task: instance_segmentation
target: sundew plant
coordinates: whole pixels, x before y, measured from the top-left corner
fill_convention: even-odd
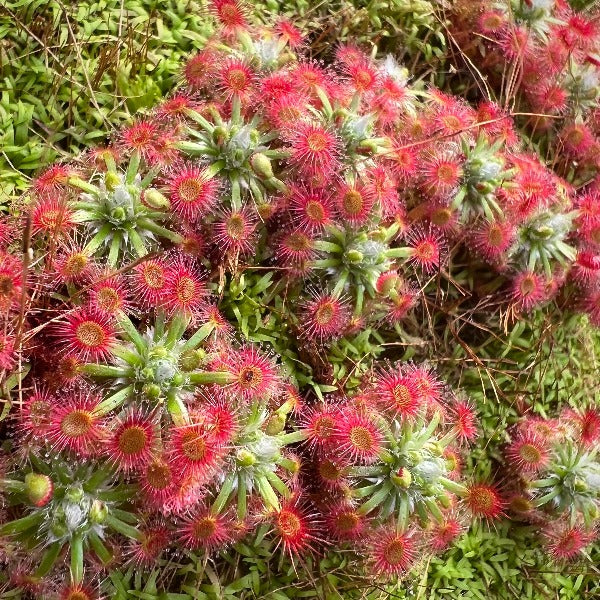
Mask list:
[[[311,59],[311,32],[280,16],[269,26],[255,24],[248,7],[237,0],[213,0],[206,9],[216,31],[182,66],[180,80],[168,98],[77,159],[55,163],[34,178],[25,199],[0,217],[0,391],[4,400],[0,478],[0,597],[93,600],[110,597],[179,600],[265,593],[257,573],[285,577],[286,585],[328,597],[329,587],[348,583],[348,593],[407,593],[466,535],[491,535],[508,522],[521,527],[552,569],[586,563],[594,547],[600,520],[600,413],[592,401],[539,415],[521,401],[515,422],[494,424],[504,445],[490,449],[485,478],[471,472],[474,445],[482,452],[480,413],[491,413],[458,386],[452,343],[485,369],[474,349],[543,313],[600,326],[600,190],[597,179],[597,22],[560,2],[455,3],[451,29],[460,45],[469,26],[482,34],[462,51],[462,60],[490,51],[482,67],[502,93],[460,93],[461,73],[442,90],[419,79],[393,55],[353,42],[339,42],[324,62]],[[509,93],[493,76],[518,58],[523,86]]]

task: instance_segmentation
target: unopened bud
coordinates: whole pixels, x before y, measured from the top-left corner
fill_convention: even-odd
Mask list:
[[[438,502],[442,505],[442,507],[446,509],[450,508],[451,504],[451,499],[449,495],[445,493],[439,493],[437,497]]]
[[[223,145],[227,138],[227,130],[222,126],[218,126],[213,129],[212,136],[213,141],[218,145]]]
[[[89,514],[89,520],[93,523],[99,524],[103,523],[108,515],[108,509],[106,505],[102,501],[95,499],[90,509]]]
[[[349,250],[346,254],[346,256],[347,260],[351,263],[357,264],[362,262],[364,260],[364,256],[363,255],[360,251],[356,250]]]
[[[144,197],[145,202],[153,208],[160,210],[169,210],[171,206],[169,200],[160,192],[154,188],[150,188],[145,192]]]
[[[255,455],[248,451],[243,449],[238,451],[236,458],[238,465],[242,467],[250,467],[256,463],[256,459]]]
[[[83,499],[84,493],[81,487],[75,486],[77,487],[72,487],[67,490],[65,494],[65,498],[71,502],[75,503],[79,503]]]
[[[202,353],[197,350],[187,350],[180,355],[179,364],[180,368],[185,372],[190,372],[198,369],[201,363],[202,359]]]
[[[148,384],[143,387],[143,391],[146,396],[151,399],[155,400],[159,398],[161,394],[161,389],[158,385],[154,384]]]
[[[286,416],[279,413],[274,413],[268,420],[265,428],[265,432],[269,435],[274,436],[282,432],[285,427],[286,421]]]
[[[391,475],[391,479],[393,483],[404,489],[408,489],[412,482],[412,475],[408,469],[404,468],[400,468],[397,472]]]
[[[28,473],[25,477],[25,491],[30,502],[38,507],[43,507],[49,502],[53,494],[53,483],[49,476],[43,474],[33,473]]]
[[[256,174],[260,177],[265,179],[269,179],[274,176],[271,161],[267,156],[261,153],[254,153],[251,158],[250,161],[252,168]]]
[[[125,210],[121,207],[115,207],[111,212],[111,216],[114,220],[119,221],[120,221],[124,220],[126,215]]]
[[[111,171],[106,173],[104,182],[106,189],[110,192],[114,191],[121,183],[121,177],[118,173]]]

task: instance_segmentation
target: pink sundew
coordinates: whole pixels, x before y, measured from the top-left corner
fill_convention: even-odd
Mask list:
[[[327,453],[323,453],[323,456],[319,456],[315,461],[315,472],[318,484],[324,486],[327,491],[334,493],[348,489],[349,483],[347,478],[349,469],[347,461],[344,458],[334,457]]]
[[[383,447],[383,436],[376,422],[369,415],[347,409],[341,412],[334,435],[334,441],[342,457],[351,461],[361,464],[369,464],[376,461]]]
[[[378,405],[385,411],[391,413],[394,417],[398,416],[404,419],[408,419],[416,417],[424,406],[417,382],[411,375],[399,370],[391,371],[387,370],[381,372],[377,377],[374,386],[374,390],[377,400]]]
[[[516,437],[511,443],[505,452],[511,466],[524,473],[531,474],[538,472],[548,464],[550,457],[547,441],[532,432],[526,432]]]
[[[421,543],[416,531],[412,530],[397,532],[393,525],[385,524],[372,533],[368,557],[374,571],[377,575],[393,576],[402,575],[408,572],[414,564],[419,556]]]
[[[45,234],[50,236],[59,237],[66,235],[75,225],[73,212],[69,207],[65,200],[59,197],[42,197],[35,205],[32,210],[31,216],[32,220],[32,235]]]
[[[172,464],[177,466],[180,473],[197,478],[199,482],[206,483],[211,479],[222,459],[224,452],[205,423],[193,423],[188,425],[182,425],[172,428],[169,446],[170,457]]]
[[[23,269],[21,260],[14,256],[4,252],[0,251],[0,311],[7,311],[11,308],[16,306],[21,297],[23,283],[22,276]]]
[[[374,89],[379,84],[379,75],[373,64],[365,57],[360,57],[348,64],[345,69],[351,87],[358,93],[365,93]]]
[[[277,71],[261,78],[258,84],[260,93],[267,103],[272,103],[278,99],[292,95],[291,96],[302,97],[295,93],[296,87],[290,73],[286,71]]]
[[[304,62],[299,62],[290,74],[295,82],[298,91],[307,94],[312,95],[317,88],[325,89],[329,82],[329,75],[325,70],[312,63]]]
[[[87,253],[80,248],[65,246],[59,250],[53,264],[55,277],[58,282],[63,283],[81,283],[89,279],[93,272],[94,262]]]
[[[580,250],[577,255],[571,273],[574,280],[579,284],[583,286],[592,286],[597,285],[600,280],[600,255],[586,250]]]
[[[375,195],[370,187],[358,183],[353,185],[347,184],[343,184],[339,186],[336,192],[335,197],[337,212],[342,221],[346,222],[354,226],[359,226],[365,224],[372,215],[373,208],[375,203]]]
[[[94,282],[91,286],[89,294],[89,304],[92,310],[110,316],[115,316],[121,311],[126,312],[130,307],[127,285],[121,276],[101,271],[91,278]]]
[[[326,190],[309,188],[302,186],[294,186],[291,190],[291,196],[289,200],[290,210],[295,223],[300,228],[310,233],[322,231],[324,227],[333,223],[333,204],[331,196]]]
[[[466,133],[475,122],[476,116],[474,111],[469,107],[458,102],[452,102],[451,104],[439,107],[435,112],[431,120],[430,127],[430,134],[448,136],[456,134]]]
[[[111,430],[105,442],[105,450],[109,460],[117,469],[126,472],[134,470],[138,471],[150,463],[156,453],[158,440],[158,426],[156,420],[138,409],[130,409],[124,415],[118,416],[111,425]]]
[[[142,493],[146,503],[165,512],[170,512],[169,502],[174,498],[177,492],[179,479],[175,467],[166,460],[164,456],[157,455],[142,471],[140,478],[140,485]]]
[[[365,516],[360,513],[349,503],[344,501],[329,508],[325,515],[325,525],[334,538],[340,541],[345,541],[356,542],[362,539],[368,529],[368,522]]]
[[[266,111],[267,116],[270,122],[277,128],[284,131],[289,128],[293,128],[302,120],[306,118],[308,114],[307,109],[308,104],[305,96],[294,92],[283,94],[278,94],[268,105]]]
[[[388,170],[382,166],[378,166],[367,171],[365,185],[368,194],[373,196],[380,207],[385,217],[389,217],[397,214],[400,209],[400,200],[398,192],[398,183]]]
[[[45,438],[50,428],[53,408],[57,403],[56,398],[47,391],[48,390],[36,390],[26,397],[18,416],[18,431],[28,438],[39,439]]]
[[[407,373],[415,383],[421,398],[423,402],[436,407],[440,405],[444,388],[443,384],[430,367],[426,366],[410,364],[407,368]]]
[[[548,114],[553,115],[563,114],[568,108],[569,101],[568,92],[559,83],[551,83],[544,85],[535,87],[528,95],[533,108],[537,111]]]
[[[11,335],[6,335],[0,332],[0,371],[12,369],[16,362],[16,356],[14,344],[16,339]]]
[[[406,236],[409,249],[408,261],[412,264],[420,268],[427,274],[432,274],[438,270],[445,260],[446,250],[446,245],[443,237],[432,229],[426,229],[415,227],[410,230]]]
[[[227,355],[222,362],[222,368],[231,374],[232,381],[226,388],[227,392],[247,402],[257,399],[267,400],[280,390],[281,380],[277,366],[271,358],[261,353],[253,346],[248,346]]]
[[[158,523],[146,524],[140,527],[141,539],[130,541],[126,554],[130,563],[139,568],[151,567],[161,556],[168,547],[173,537],[172,532],[168,526],[159,522]]]
[[[226,514],[213,514],[210,510],[205,507],[198,507],[191,514],[187,515],[177,527],[177,532],[184,546],[191,550],[197,550],[201,549],[210,553],[218,551],[232,541],[232,525],[230,517]]]
[[[222,29],[224,35],[232,37],[239,32],[248,29],[247,8],[246,4],[238,0],[211,0],[210,5],[211,11],[218,20],[221,25]]]
[[[515,229],[513,224],[509,221],[494,220],[496,221],[487,221],[473,232],[472,237],[472,242],[475,249],[479,253],[488,261],[494,263],[502,262],[506,253],[514,242],[515,236]]]
[[[53,449],[58,452],[66,450],[81,456],[88,456],[98,453],[100,442],[104,437],[104,420],[97,415],[95,411],[99,403],[97,397],[84,393],[72,392],[61,399],[60,403],[53,405],[50,416],[50,420],[46,432],[47,438]]]
[[[218,179],[209,177],[207,169],[192,166],[188,166],[174,171],[167,183],[170,191],[170,199],[173,210],[178,215],[190,221],[200,220],[210,213],[217,202],[220,187]]]
[[[219,250],[230,256],[244,256],[251,253],[255,248],[254,244],[256,235],[257,222],[256,218],[248,207],[245,207],[240,210],[232,210],[223,212],[218,218],[213,227],[212,241]]]
[[[226,61],[219,69],[219,77],[218,86],[227,100],[235,97],[247,100],[250,96],[253,89],[255,74],[249,65],[243,60],[233,58]]]
[[[162,304],[170,314],[183,314],[195,319],[205,306],[207,291],[204,283],[196,268],[184,256],[178,256],[173,260],[167,276]]]
[[[167,288],[169,276],[169,271],[165,263],[159,259],[148,259],[135,266],[132,272],[131,279],[132,297],[136,299],[139,303],[148,308],[156,308],[163,302]]]
[[[67,314],[64,320],[54,326],[55,339],[64,352],[77,357],[85,361],[92,361],[103,360],[111,356],[113,347],[116,343],[116,330],[110,318],[104,314],[89,308],[81,308]]]
[[[570,421],[574,424],[577,435],[582,444],[586,447],[592,447],[600,438],[600,411],[593,408],[589,408],[584,410],[569,410],[564,412],[561,416]]]
[[[393,325],[405,319],[410,311],[416,306],[419,297],[421,293],[419,289],[407,283],[405,283],[397,288],[394,294],[390,296],[389,300],[385,306],[385,317],[386,321]]]
[[[504,28],[506,21],[506,16],[501,10],[486,10],[479,15],[477,22],[477,26],[479,31],[487,36],[494,37]]]
[[[458,157],[450,153],[435,153],[424,160],[421,164],[420,168],[421,186],[427,193],[436,197],[442,197],[446,196],[456,189],[460,182],[463,175],[462,160]]]
[[[327,128],[321,125],[307,121],[299,121],[293,129],[290,135],[290,163],[298,169],[300,175],[310,178],[320,178],[326,181],[332,178],[340,166],[340,142],[335,134]]]
[[[408,182],[417,174],[417,159],[418,151],[403,139],[396,139],[392,141],[391,148],[384,155],[389,162],[389,170],[402,182]]]
[[[323,292],[315,296],[304,304],[302,309],[301,324],[302,335],[308,338],[318,340],[322,342],[330,340],[340,336],[348,325],[350,320],[350,311],[346,302],[327,293]]]
[[[304,555],[312,550],[315,543],[318,539],[317,534],[321,525],[316,516],[307,510],[298,499],[299,495],[283,502],[280,509],[272,512],[268,517],[272,525],[272,530],[277,540],[277,545],[281,545],[284,553],[288,554],[293,559]]]
[[[460,400],[453,403],[450,409],[450,415],[449,419],[453,430],[456,434],[458,439],[462,441],[472,441],[478,436],[477,423],[477,417],[473,407],[468,401]]]
[[[71,166],[59,164],[55,164],[50,167],[40,175],[33,181],[33,188],[39,195],[44,196],[48,194],[54,194],[64,189],[68,184],[69,178],[76,175],[75,169]]]
[[[556,561],[569,561],[578,557],[588,544],[592,542],[596,536],[593,532],[589,531],[578,525],[572,526],[564,522],[550,523],[546,528],[544,535],[546,543],[546,547],[551,557]]]
[[[434,521],[432,527],[429,531],[428,542],[434,552],[439,553],[444,551],[465,531],[465,527],[459,518],[452,515],[445,516],[442,522]]]
[[[339,408],[333,404],[323,403],[318,405],[307,407],[304,412],[301,421],[301,429],[304,433],[308,446],[320,452],[321,452],[331,447],[335,439],[336,430],[341,417]]]
[[[491,521],[500,518],[504,513],[505,503],[497,488],[495,486],[483,483],[474,483],[467,487],[467,494],[465,498],[466,503],[474,517],[476,517]]]
[[[500,49],[508,61],[516,61],[523,60],[523,57],[527,55],[532,48],[531,32],[525,27],[508,24],[497,34],[497,42]]]
[[[531,271],[526,271],[516,275],[513,279],[510,292],[514,306],[518,311],[528,312],[534,307],[545,301],[548,297],[545,278]]]
[[[177,122],[182,122],[186,120],[188,111],[199,109],[199,104],[192,98],[191,94],[184,92],[179,92],[163,102],[156,108],[155,114],[160,119],[173,120]]]
[[[156,144],[160,134],[159,127],[155,124],[149,121],[138,121],[121,132],[121,145],[126,149],[130,151],[137,151],[145,158],[150,157],[156,150]]]
[[[566,126],[561,130],[559,135],[562,146],[568,154],[577,158],[583,158],[593,147],[596,140],[594,135],[590,128],[584,124],[580,123],[573,123]]]
[[[500,106],[493,102],[481,102],[477,108],[477,121],[481,124],[479,129],[492,140],[503,140],[507,147],[514,147],[518,142],[518,136],[515,130],[512,119],[502,110]]]
[[[289,20],[285,18],[279,18],[275,24],[275,30],[284,41],[288,44],[290,48],[295,49],[301,47],[304,41],[304,37],[301,31]]]
[[[212,48],[207,47],[189,59],[184,67],[183,73],[188,84],[193,90],[197,90],[205,86],[211,82],[213,77],[216,72],[218,63],[218,55]]]
[[[277,250],[277,254],[282,266],[288,266],[291,262],[294,266],[301,265],[310,260],[315,256],[314,239],[311,234],[301,229],[294,229],[291,231],[285,232],[281,237],[278,243]]]
[[[202,410],[203,420],[207,433],[217,446],[224,447],[231,443],[239,427],[237,411],[226,402],[217,400],[203,405]]]

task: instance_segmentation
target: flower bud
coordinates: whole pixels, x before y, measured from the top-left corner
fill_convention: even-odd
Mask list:
[[[84,495],[83,489],[79,486],[75,486],[67,489],[65,493],[65,498],[69,501],[73,503],[79,503],[83,499]]]
[[[236,460],[239,466],[244,467],[250,467],[256,463],[256,456],[247,450],[242,449],[237,452]]]
[[[212,134],[212,138],[216,145],[220,145],[224,144],[227,137],[227,130],[222,126],[218,126],[214,128]]]
[[[121,207],[115,207],[111,212],[111,218],[117,221],[121,221],[125,219],[126,215],[126,214],[125,210]]]
[[[275,413],[270,416],[266,424],[265,431],[268,435],[274,436],[280,433],[285,429],[286,419],[285,415],[279,413]]]
[[[184,383],[185,379],[185,376],[181,373],[175,373],[172,377],[171,379],[172,385],[176,386],[180,386]]]
[[[145,192],[144,197],[145,202],[153,208],[160,210],[169,210],[171,205],[168,199],[160,192],[154,188],[150,188]]]
[[[261,153],[254,153],[251,158],[250,161],[252,168],[256,174],[260,177],[265,179],[269,179],[274,176],[271,161],[268,157]]]
[[[347,260],[351,263],[357,264],[362,262],[364,260],[364,256],[363,255],[360,251],[356,250],[349,250],[346,254],[346,256]]]
[[[202,353],[198,350],[187,350],[181,354],[179,361],[179,367],[185,372],[190,372],[198,369],[201,363],[202,359]]]
[[[25,487],[25,491],[30,502],[38,507],[43,507],[49,502],[53,494],[53,483],[49,476],[43,474],[33,473],[29,473],[24,477]]]
[[[113,171],[110,171],[106,173],[104,182],[106,189],[110,192],[114,191],[121,183],[121,176],[117,173]]]
[[[143,387],[143,391],[146,396],[151,399],[155,400],[159,398],[161,394],[161,389],[159,385],[153,384],[148,384]]]
[[[92,503],[89,513],[89,520],[93,523],[100,524],[104,522],[108,514],[108,509],[105,503],[97,499]]]
[[[404,489],[408,489],[412,482],[412,475],[408,469],[404,468],[400,468],[397,472],[391,475],[391,479],[393,483],[400,487]]]

